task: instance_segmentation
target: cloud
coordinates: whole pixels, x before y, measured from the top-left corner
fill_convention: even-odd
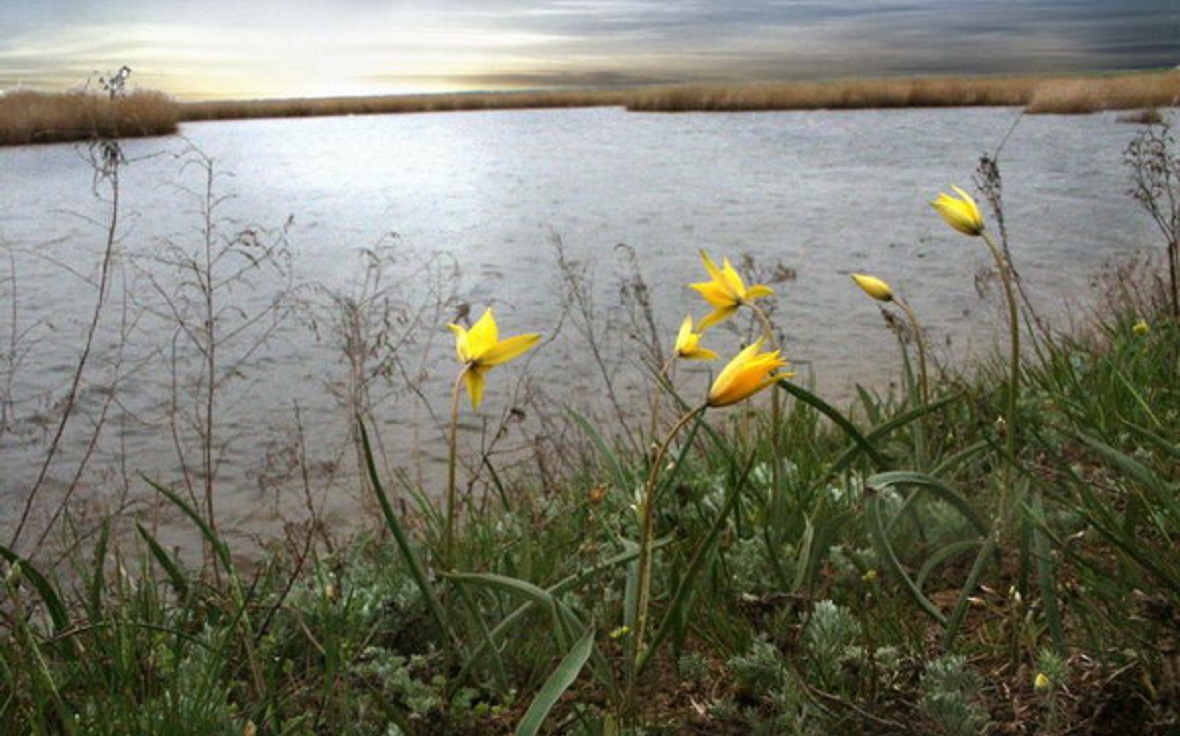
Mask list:
[[[882,74],[1033,72],[1175,65],[1180,23],[1168,0],[980,0],[969,5],[933,0],[747,0],[738,4],[699,0],[349,0],[207,0],[203,2],[111,0],[16,0],[16,21],[0,32],[0,88],[22,81],[49,86],[76,85],[93,72],[129,64],[140,81],[180,94],[206,94],[220,85],[225,95],[273,95],[373,93],[451,84],[456,88],[649,83],[659,81],[746,81]]]

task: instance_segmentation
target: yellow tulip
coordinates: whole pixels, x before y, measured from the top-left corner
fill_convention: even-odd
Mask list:
[[[733,267],[728,259],[724,259],[720,269],[704,250],[700,252],[702,261],[710,277],[709,281],[689,284],[690,288],[696,289],[715,310],[700,321],[697,327],[701,332],[733,315],[741,305],[750,303],[754,299],[772,295],[774,290],[764,285],[755,285],[747,288],[741,277]]]
[[[851,274],[852,279],[867,295],[876,300],[884,302],[888,302],[893,301],[893,294],[888,284],[882,280],[872,276],[863,274]]]
[[[469,330],[457,324],[447,325],[456,338],[456,350],[459,361],[464,365],[463,379],[473,407],[478,409],[482,401],[486,372],[493,367],[515,359],[532,347],[541,337],[537,334],[524,334],[500,340],[492,309],[488,308]]]
[[[765,353],[759,353],[763,343],[761,339],[744,349],[727,364],[713,382],[707,397],[707,406],[712,407],[721,407],[728,406],[743,400],[776,383],[791,377],[793,373],[775,373],[777,369],[787,366],[788,362],[781,357],[778,350]]]
[[[1141,319],[1135,323],[1132,328],[1133,333],[1137,335],[1147,335],[1150,331],[1150,326],[1145,320]]]
[[[952,186],[958,197],[943,193],[930,203],[951,227],[960,232],[970,236],[980,236],[984,229],[984,221],[978,206],[972,197],[957,186]]]
[[[690,360],[713,360],[719,357],[717,353],[709,349],[700,346],[701,334],[693,331],[693,321],[691,316],[686,316],[680,328],[675,345],[675,349],[677,357]]]

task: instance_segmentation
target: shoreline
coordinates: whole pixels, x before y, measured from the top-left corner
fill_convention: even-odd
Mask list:
[[[234,100],[178,101],[158,91],[138,90],[116,99],[90,93],[45,93],[19,89],[0,95],[0,145],[21,145],[105,138],[157,136],[176,133],[179,123],[223,120],[522,109],[621,107],[634,112],[724,112],[1002,106],[1024,108],[1029,114],[1084,114],[1114,110],[1141,110],[1138,119],[1149,122],[1159,117],[1149,114],[1157,108],[1176,106],[1180,100],[1180,70],[1157,70],[1084,75],[960,76],[862,78],[816,82],[768,82],[725,84],[677,84],[646,87],[467,92],[379,96]]]

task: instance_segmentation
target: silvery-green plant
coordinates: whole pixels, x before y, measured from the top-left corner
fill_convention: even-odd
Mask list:
[[[964,657],[960,655],[946,655],[929,663],[921,678],[921,686],[923,693],[918,705],[923,714],[937,723],[948,736],[976,736],[985,732],[991,721],[986,711],[977,699],[981,684],[978,674],[969,668]]]

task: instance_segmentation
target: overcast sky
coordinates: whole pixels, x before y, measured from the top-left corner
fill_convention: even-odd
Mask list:
[[[47,89],[66,89],[125,64],[132,68],[134,85],[160,89],[182,98],[319,96],[622,83],[807,79],[889,74],[1050,72],[1175,66],[1180,60],[1180,0],[680,0],[0,0],[0,90],[20,84]]]

